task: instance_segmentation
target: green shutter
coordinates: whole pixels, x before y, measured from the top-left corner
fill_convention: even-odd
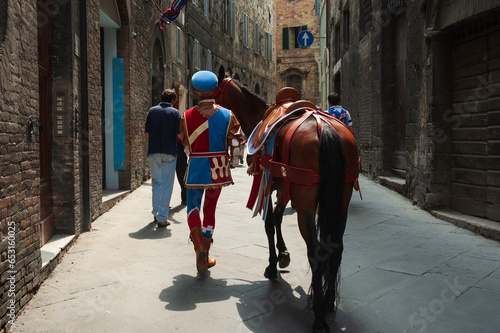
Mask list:
[[[307,30],[307,25],[303,25],[302,27],[301,25],[301,31],[303,31]]]
[[[288,27],[284,27],[283,30],[282,42],[283,46],[283,50],[288,50],[289,48],[289,32]]]

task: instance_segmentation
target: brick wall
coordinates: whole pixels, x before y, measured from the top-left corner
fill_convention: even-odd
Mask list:
[[[55,260],[42,269],[40,249],[40,163],[38,121],[38,66],[37,29],[36,24],[26,25],[26,21],[37,22],[36,2],[2,2],[0,18],[0,240],[0,319],[0,327],[3,331],[9,319],[8,314],[11,298],[15,303],[15,315],[29,300],[33,292],[59,261]],[[87,1],[87,18],[88,132],[82,132],[83,112],[81,62],[84,51],[80,34],[80,5],[77,1],[54,0],[52,7],[45,9],[52,20],[52,75],[53,91],[65,91],[67,98],[67,111],[68,130],[65,136],[52,135],[52,195],[56,232],[78,235],[89,227],[83,223],[84,179],[88,180],[90,191],[90,218],[94,221],[101,213],[102,191],[102,144],[100,34],[99,20],[100,12],[100,2],[96,0]],[[118,31],[118,56],[125,58],[126,138],[126,170],[120,173],[120,187],[134,190],[147,178],[149,166],[145,158],[147,145],[144,134],[144,123],[151,99],[151,61],[152,33],[160,12],[152,2],[136,1],[127,6],[127,1],[118,0],[123,26]],[[84,144],[88,144],[89,175],[83,174]],[[15,284],[15,296],[8,295],[11,284],[7,280],[12,273]],[[34,122],[33,135],[27,136],[27,125],[30,118]],[[15,249],[15,260],[10,268],[9,255],[13,257]],[[137,39],[130,36],[133,31],[139,32]],[[81,140],[88,134],[88,143]]]
[[[0,327],[4,327],[9,320],[11,301],[15,302],[14,315],[31,297],[30,292],[39,282],[37,275],[41,267],[39,228],[39,185],[38,132],[35,125],[34,135],[28,138],[27,125],[30,118],[37,125],[38,107],[38,63],[37,42],[37,30],[36,25],[24,23],[37,21],[35,2],[17,2],[9,8],[0,8],[3,12],[1,25],[5,27],[5,32],[0,27],[0,205]],[[7,279],[13,277],[13,284]]]
[[[149,164],[145,167],[143,162],[147,155],[147,142],[144,132],[144,125],[148,111],[151,106],[152,80],[152,53],[154,43],[153,34],[155,27],[155,23],[158,19],[160,14],[159,10],[150,2],[147,6],[142,5],[143,1],[136,1],[131,7],[131,11],[129,27],[130,27],[126,37],[129,41],[124,43],[124,45],[129,45],[128,56],[130,60],[130,77],[129,88],[131,93],[128,97],[130,108],[126,113],[126,121],[128,125],[126,132],[127,156],[131,156],[127,161],[127,169],[121,173],[127,173],[127,186],[133,190],[142,184],[143,179],[149,171]],[[165,88],[172,87],[172,79],[168,78],[165,82]],[[132,38],[132,32],[137,33],[137,38]]]

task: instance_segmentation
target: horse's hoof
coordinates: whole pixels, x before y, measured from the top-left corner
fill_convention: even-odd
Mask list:
[[[276,268],[272,269],[274,268],[267,267],[264,273],[264,276],[269,279],[272,279],[277,278],[277,270]]]
[[[285,268],[289,266],[290,262],[291,261],[289,252],[285,251],[284,252],[280,252],[278,256],[279,267],[281,268]]]

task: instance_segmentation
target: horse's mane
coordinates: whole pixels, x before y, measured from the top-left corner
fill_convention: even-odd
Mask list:
[[[235,79],[232,80],[236,83],[236,84],[245,94],[250,96],[251,97],[259,103],[263,104],[266,106],[266,110],[270,105],[270,104],[260,96],[255,93],[251,91],[245,86]]]

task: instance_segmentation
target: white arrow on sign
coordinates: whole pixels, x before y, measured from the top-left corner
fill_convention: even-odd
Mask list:
[[[305,45],[308,45],[308,38],[309,38],[307,33],[304,33],[303,36],[303,42],[304,40],[303,44]]]

